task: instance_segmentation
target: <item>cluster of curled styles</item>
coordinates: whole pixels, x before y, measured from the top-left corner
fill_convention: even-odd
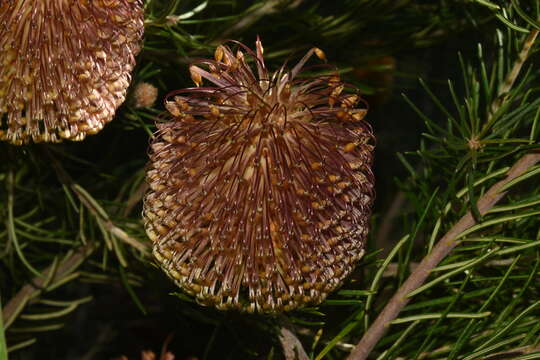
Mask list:
[[[255,52],[239,43],[236,53],[226,46],[218,46],[214,60],[203,60],[190,68],[192,78],[198,87],[175,91],[165,105],[172,116],[171,121],[160,123],[152,145],[147,180],[151,188],[145,198],[144,213],[146,231],[153,243],[153,254],[169,277],[201,303],[223,309],[237,309],[250,312],[278,312],[319,303],[341,283],[364,253],[370,210],[374,195],[374,178],[371,170],[374,138],[369,124],[363,120],[366,110],[358,107],[360,97],[335,74],[302,78],[298,76],[306,61],[314,54],[324,59],[322,50],[312,48],[290,72],[283,67],[274,73],[269,73],[263,59],[263,47],[258,39]],[[214,86],[201,86],[204,78]]]
[[[130,80],[130,74],[135,64],[135,55],[140,51],[140,42],[144,29],[142,0],[1,0],[0,5],[0,139],[18,145],[30,142],[57,142],[63,139],[82,140],[88,134],[95,134],[112,119],[116,110],[124,100]]]

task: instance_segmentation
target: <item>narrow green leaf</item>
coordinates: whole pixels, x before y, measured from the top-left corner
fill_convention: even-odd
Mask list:
[[[136,294],[128,280],[124,269],[122,266],[119,266],[119,271],[121,280],[123,284],[131,298],[143,315],[144,315],[148,314],[144,306],[137,295]]]
[[[510,168],[511,167],[506,167],[499,169],[490,173],[490,174],[479,179],[474,182],[474,187],[481,185],[487,181],[494,178],[501,176],[507,172]],[[468,188],[466,187],[457,192],[456,197],[459,198],[463,197],[467,192]]]
[[[444,113],[448,120],[450,120],[454,125],[460,132],[461,135],[464,136],[469,133],[470,133],[470,129],[468,129],[469,131],[467,132],[463,129],[462,124],[456,121],[456,120],[452,115],[435,95],[427,85],[424,80],[420,78],[419,81],[421,85],[426,92],[432,100],[442,113]]]
[[[116,236],[112,235],[111,235],[110,239],[113,246],[113,249],[115,253],[118,260],[122,267],[126,267],[128,266],[127,259],[126,259],[124,254],[122,245],[118,240]]]
[[[417,321],[415,321],[411,324],[405,329],[397,340],[393,343],[391,347],[383,352],[376,360],[383,360],[387,359],[390,354],[398,348],[402,344],[404,340],[420,322],[418,319]]]
[[[64,324],[58,323],[60,324],[50,324],[42,326],[17,327],[17,328],[14,327],[10,329],[10,333],[26,333],[45,332],[52,331],[60,329],[64,327]]]
[[[532,126],[531,127],[531,131],[529,137],[529,141],[532,145],[533,144],[537,141],[538,141],[539,136],[538,131],[539,133],[539,126],[540,110],[540,106],[539,106],[534,117]]]
[[[527,29],[519,26],[515,24],[502,15],[503,14],[496,13],[495,16],[502,22],[507,26],[512,29],[519,32],[525,33],[529,33],[530,31]]]
[[[20,342],[16,344],[11,346],[7,348],[8,353],[11,352],[27,347],[35,343],[38,340],[35,338],[33,338],[28,340]]]
[[[499,10],[500,8],[500,6],[491,2],[487,0],[473,0],[480,4],[489,8],[493,10]]]
[[[537,249],[536,254],[536,260],[534,266],[530,272],[528,277],[518,293],[517,293],[506,307],[502,310],[497,318],[494,323],[494,327],[498,327],[511,313],[511,312],[519,302],[521,302],[524,298],[523,296],[528,289],[531,284],[537,277],[537,271],[540,265],[540,257]],[[533,327],[532,333],[531,330],[525,339],[524,339],[522,344],[529,344],[532,337],[535,332]]]
[[[459,101],[454,88],[453,82],[449,79],[448,82],[448,86],[454,105],[458,112],[461,123],[465,123],[466,119],[464,112],[463,106],[461,101]]]
[[[513,358],[513,360],[525,360],[540,359],[540,351],[538,352],[536,352],[529,354],[518,356]]]
[[[399,283],[402,283],[407,272],[403,270],[404,265],[409,264],[412,251],[413,244],[426,218],[427,214],[431,211],[431,207],[436,196],[439,190],[438,186],[433,192],[431,196],[426,205],[425,205],[418,221],[410,235],[410,239],[408,248],[406,250],[405,255],[402,260],[399,261],[398,274]]]
[[[523,214],[504,216],[489,220],[485,221],[480,224],[473,226],[456,236],[456,240],[461,238],[469,234],[488,227],[495,225],[520,219],[537,215],[540,215],[540,211],[536,211],[534,212],[530,212]]]
[[[363,301],[359,300],[355,300],[351,299],[351,300],[331,299],[327,299],[320,305],[323,306],[342,306],[359,305],[363,303]]]
[[[395,319],[390,323],[394,324],[399,324],[413,321],[422,320],[436,319],[440,318],[443,314],[439,313],[435,313],[431,314],[424,314],[407,317]],[[482,318],[490,316],[492,312],[483,312],[481,313],[449,313],[444,316],[447,318]]]
[[[338,295],[348,297],[363,297],[371,295],[375,294],[374,293],[374,292],[366,290],[351,290],[348,289],[344,290],[340,290],[338,291]]]
[[[96,200],[83,188],[79,185],[77,184],[73,184],[72,186],[73,190],[77,192],[87,203],[90,207],[94,210],[105,220],[109,220],[109,216],[106,212]]]
[[[520,244],[524,244],[529,242],[530,240],[526,239],[514,238],[510,237],[498,236],[486,236],[484,237],[471,237],[464,239],[460,240],[463,242],[488,242],[501,243]]]
[[[76,304],[77,305],[85,303],[91,301],[93,297],[92,296],[88,296],[77,300],[68,301],[54,300],[41,298],[36,301],[38,303],[46,305],[60,307],[64,307]]]
[[[77,272],[73,272],[75,273],[71,273],[59,279],[46,288],[48,290],[46,291],[51,291],[79,277],[80,274]]]
[[[8,235],[11,242],[14,245],[17,255],[26,268],[37,277],[43,277],[43,274],[42,274],[30,264],[23,252],[19,243],[18,238],[16,234],[14,222],[13,205],[13,183],[12,185],[13,177],[12,172],[10,172],[8,176],[8,185],[11,189],[8,193],[8,217],[6,220],[6,226],[8,231]]]
[[[464,360],[468,360],[479,359],[483,355],[489,354],[495,350],[517,341],[521,339],[525,336],[525,334],[522,334],[506,339],[496,344],[484,349],[483,350],[474,352],[468,356],[463,359]]]
[[[468,71],[470,67],[466,65],[466,64],[461,53],[462,52],[458,52],[458,58],[460,63],[461,71],[463,78],[465,94],[466,98],[470,97],[470,88],[471,90],[470,83],[470,79],[469,75],[470,71]],[[462,106],[462,101],[458,101],[459,106]]]
[[[421,286],[407,295],[408,299],[424,291],[445,280],[468,269],[485,260],[490,256],[492,256],[497,252],[499,248],[497,247],[482,256],[472,260],[468,262],[463,266],[455,270],[449,272]]]
[[[409,235],[406,235],[397,243],[385,259],[377,271],[374,277],[369,290],[371,294],[367,296],[365,309],[367,313],[370,308],[372,302],[380,281],[384,272],[395,256],[401,248],[409,239]]]
[[[210,18],[202,19],[182,20],[182,24],[186,25],[189,24],[195,24],[206,23],[219,22],[233,20],[237,19],[239,17],[236,15],[232,15],[230,16],[214,17]]]
[[[472,215],[476,222],[481,222],[482,220],[482,216],[477,206],[477,197],[475,196],[474,189],[474,176],[472,171],[469,171],[466,176],[467,182],[467,186],[469,198],[469,207]]]
[[[533,310],[540,305],[540,301],[537,301],[531,305],[515,317],[503,328],[498,331],[489,339],[481,345],[477,347],[477,351],[485,348],[493,343],[493,342],[506,333],[518,322],[527,314]]]
[[[534,325],[534,326],[528,333],[526,337],[524,338],[520,344],[521,345],[523,346],[524,345],[530,344],[533,338],[540,330],[540,322],[539,322]],[[538,345],[538,341],[535,341],[531,343],[537,343]]]
[[[51,312],[31,314],[22,314],[20,317],[25,320],[47,320],[49,319],[61,317],[66,315],[70,313],[75,310],[78,306],[80,304],[76,303],[75,303],[68,306],[61,310]]]
[[[499,192],[503,192],[507,190],[513,186],[521,182],[539,174],[540,174],[540,165],[537,165],[532,167],[527,171],[523,174],[510,181],[502,186]]]
[[[488,78],[488,76],[486,68],[486,62],[483,55],[483,49],[481,44],[478,44],[478,52],[480,71],[482,83],[482,88],[484,93],[484,97],[488,103],[492,101],[492,87]],[[489,111],[489,109],[486,110]]]
[[[76,214],[77,212],[78,214],[79,210],[78,207],[74,199],[68,186],[64,184],[62,184],[62,188],[70,204],[73,208]]]
[[[111,235],[107,229],[106,229],[104,224],[102,220],[98,218],[97,217],[96,222],[105,242],[107,251],[108,250],[113,250],[113,240],[111,239]]]
[[[435,129],[441,133],[446,133],[444,132],[446,131],[436,124],[428,117],[404,94],[402,94],[402,96],[407,103],[413,110],[424,122],[424,123],[428,129],[431,133],[434,133],[434,129]]]
[[[3,323],[3,314],[1,310],[3,309],[2,304],[2,300],[0,296],[0,360],[8,360],[7,349],[7,345],[5,337],[5,329]]]
[[[442,217],[440,217],[436,222],[430,237],[429,243],[428,244],[427,253],[429,253],[431,252],[434,245],[437,237],[440,231],[442,223]]]
[[[526,12],[518,6],[518,4],[516,0],[512,0],[512,5],[518,15],[526,21],[526,22],[537,30],[540,30],[540,24],[532,18],[528,16]]]
[[[496,255],[505,255],[516,252],[519,252],[523,250],[535,247],[540,246],[540,240],[536,240],[538,241],[532,241],[526,244],[521,245],[507,248],[500,250],[498,254]]]
[[[203,2],[194,8],[190,11],[182,14],[177,17],[179,21],[180,20],[184,20],[189,18],[195,15],[205,9],[208,4],[208,0]]]
[[[451,302],[456,296],[448,296],[444,297],[440,297],[435,299],[423,301],[408,305],[402,311],[407,311],[420,309],[428,307],[432,307],[438,305],[442,305]],[[466,293],[461,297],[464,299],[469,299],[479,297],[491,292],[495,287],[487,287],[489,288],[484,288],[477,290],[471,291]]]
[[[320,353],[319,353],[315,359],[316,360],[320,360],[322,359],[328,354],[341,339],[347,335],[358,326],[360,325],[360,321],[356,321],[350,323],[345,327],[331,340],[330,340]]]

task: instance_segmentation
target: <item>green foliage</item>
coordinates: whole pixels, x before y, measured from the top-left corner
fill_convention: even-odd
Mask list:
[[[158,87],[158,101],[151,107],[136,107],[132,92],[107,129],[83,142],[17,147],[0,143],[0,292],[3,315],[0,324],[0,360],[7,348],[11,359],[45,358],[110,358],[124,354],[134,356],[150,346],[157,350],[170,332],[175,335],[169,347],[181,359],[192,355],[202,359],[283,358],[279,335],[281,327],[293,328],[310,359],[344,359],[415,266],[431,251],[438,240],[470,210],[478,223],[460,232],[457,246],[432,272],[425,283],[409,295],[411,299],[369,356],[374,359],[421,359],[540,358],[540,165],[535,165],[504,186],[505,198],[482,216],[476,203],[523,155],[540,149],[540,71],[538,65],[538,39],[524,57],[524,44],[539,27],[540,7],[536,1],[476,1],[365,0],[325,1],[149,0],[146,4],[146,36],[133,78],[133,86],[146,81]],[[170,91],[191,86],[187,66],[196,57],[211,55],[218,43],[231,38],[251,44],[258,34],[262,38],[269,67],[277,67],[315,45],[323,49],[348,81],[358,86],[373,104],[393,88],[404,93],[404,102],[394,95],[390,103],[399,109],[398,122],[374,122],[381,154],[391,152],[390,163],[376,162],[381,202],[375,208],[368,252],[344,286],[321,305],[276,317],[226,313],[201,307],[171,284],[152,262],[140,217],[148,140],[164,110],[162,101]],[[419,135],[408,142],[404,152],[396,155],[388,141],[394,132],[406,134],[410,127]],[[440,50],[456,58],[450,70],[433,64],[434,72],[422,68],[421,54],[437,61]],[[367,118],[376,119],[395,115],[387,106],[374,106]],[[378,236],[384,229],[393,228],[385,239]],[[380,59],[397,61],[397,70]],[[419,92],[411,80],[421,76]],[[400,192],[406,199],[405,205],[397,200]],[[383,179],[396,176],[396,181],[388,184]],[[91,336],[80,328],[91,327]]]

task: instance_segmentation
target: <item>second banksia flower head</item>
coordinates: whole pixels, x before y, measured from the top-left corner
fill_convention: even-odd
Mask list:
[[[112,119],[117,108],[123,102],[130,79],[130,73],[135,64],[135,56],[139,51],[144,27],[142,0],[0,0],[0,139],[18,145],[30,142],[56,142],[63,139],[81,140],[88,134],[94,134]]]
[[[203,60],[189,68],[196,87],[175,91],[166,105],[173,120],[158,124],[158,131],[151,146],[150,165],[147,175],[150,190],[145,199],[144,214],[146,230],[153,243],[153,253],[163,269],[179,286],[201,303],[223,309],[234,308],[251,312],[278,312],[321,302],[351,271],[364,252],[370,209],[374,196],[372,171],[373,137],[370,126],[363,120],[366,110],[358,107],[362,100],[336,75],[299,78],[302,67],[313,54],[325,58],[321,50],[312,48],[299,63],[288,72],[284,67],[270,74],[264,63],[262,44],[257,40],[255,52],[240,43],[236,52],[225,46],[218,46],[214,60]],[[214,85],[203,86],[204,79]]]

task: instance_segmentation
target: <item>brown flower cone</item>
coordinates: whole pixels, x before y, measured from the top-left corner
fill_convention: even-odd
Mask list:
[[[144,30],[142,0],[1,0],[0,5],[0,139],[18,145],[30,142],[57,142],[63,139],[82,140],[88,134],[95,134],[112,119],[116,110],[124,100],[136,56],[140,49],[140,41]]]
[[[324,59],[322,51],[313,48],[290,73],[283,68],[270,75],[264,64],[262,44],[258,41],[256,52],[239,45],[248,55],[221,45],[216,51],[216,60],[205,60],[200,62],[207,70],[195,65],[190,68],[193,80],[199,86],[205,79],[213,83],[215,87],[198,87],[177,91],[166,105],[173,118],[168,122],[158,124],[158,131],[151,146],[150,165],[147,176],[151,189],[145,199],[144,216],[147,233],[153,242],[154,255],[165,271],[183,289],[201,303],[223,309],[234,308],[251,312],[278,312],[319,303],[343,281],[363,254],[371,205],[374,197],[372,172],[373,136],[370,126],[363,120],[366,110],[356,107],[361,99],[335,75],[297,79],[302,66],[313,53]],[[257,69],[255,75],[244,57],[251,56]]]

